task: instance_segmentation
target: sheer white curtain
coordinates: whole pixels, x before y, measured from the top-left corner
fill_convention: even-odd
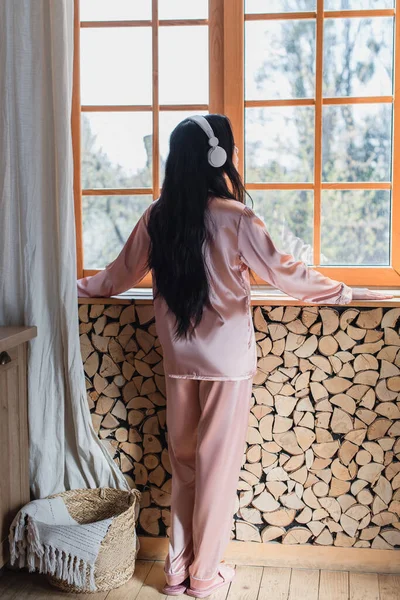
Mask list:
[[[31,488],[36,499],[70,488],[105,486],[127,488],[125,480],[92,428],[87,401],[79,346],[76,284],[72,146],[70,130],[73,52],[73,0],[0,0],[0,325],[26,324],[38,326],[38,337],[31,346],[28,378]]]

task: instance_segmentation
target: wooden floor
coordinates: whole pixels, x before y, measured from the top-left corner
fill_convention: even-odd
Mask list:
[[[400,575],[362,574],[356,573],[245,566],[238,566],[235,580],[211,596],[210,600],[400,600]],[[160,592],[164,583],[163,566],[162,562],[138,561],[134,578],[124,586],[110,592],[98,593],[88,595],[76,594],[66,594],[50,587],[43,576],[4,570],[0,576],[0,600],[31,600],[42,599],[53,600],[66,597],[85,598],[89,600],[159,600],[169,598]],[[190,598],[185,595],[177,598],[182,600]]]

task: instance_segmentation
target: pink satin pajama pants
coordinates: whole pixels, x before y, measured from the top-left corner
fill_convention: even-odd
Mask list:
[[[203,585],[217,575],[219,565],[230,536],[235,503],[235,498],[248,425],[252,380],[232,381],[215,381],[166,378],[168,442],[172,473],[171,524],[169,551],[165,565],[166,578],[169,585],[178,585],[190,574],[194,584],[199,580],[199,585]]]

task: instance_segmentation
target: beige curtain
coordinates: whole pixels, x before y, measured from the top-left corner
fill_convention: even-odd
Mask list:
[[[37,325],[39,337],[33,342],[30,353],[28,382],[31,486],[34,497],[39,498],[71,488],[105,486],[127,488],[125,480],[92,428],[86,396],[84,376],[79,347],[76,282],[75,241],[73,202],[73,167],[70,123],[72,87],[73,43],[73,0],[0,0],[0,325]]]

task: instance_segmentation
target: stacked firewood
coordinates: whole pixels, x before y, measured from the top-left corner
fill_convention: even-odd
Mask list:
[[[366,547],[389,549],[400,545],[400,309],[336,309],[325,307],[266,307],[254,308],[258,361],[258,371],[255,378],[247,439],[238,489],[237,510],[232,537],[245,541]],[[165,425],[165,383],[162,365],[162,351],[156,335],[152,305],[92,305],[82,304],[79,309],[82,356],[87,379],[88,398],[94,427],[131,485],[137,485],[143,492],[140,526],[147,535],[162,535],[169,532],[171,479]]]

